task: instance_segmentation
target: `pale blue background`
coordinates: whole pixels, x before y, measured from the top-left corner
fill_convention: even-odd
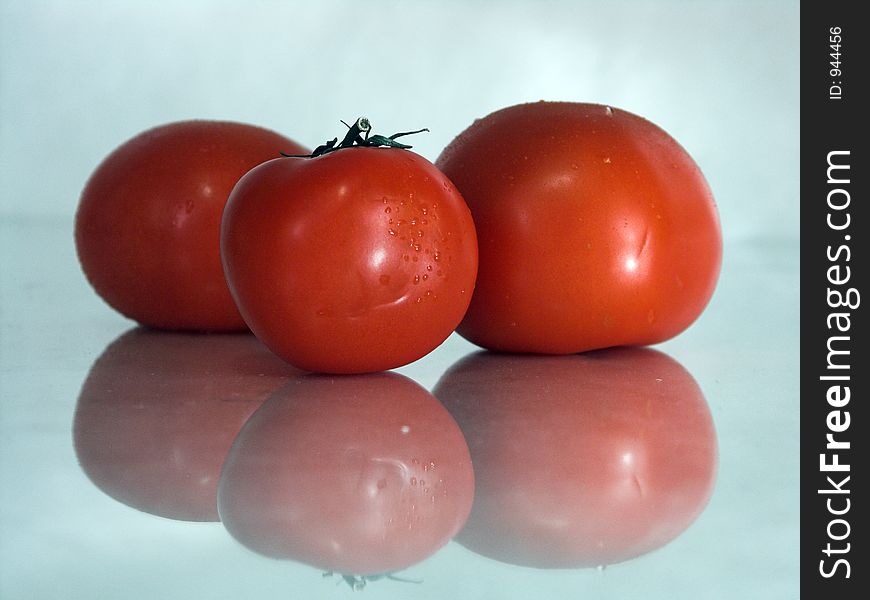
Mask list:
[[[389,132],[428,125],[432,132],[415,140],[419,152],[433,161],[450,139],[475,119],[504,106],[539,99],[602,102],[633,111],[664,127],[690,151],[707,175],[716,194],[729,238],[796,234],[798,226],[798,3],[749,1],[559,2],[385,2],[208,1],[190,0],[175,2],[3,0],[0,4],[0,134],[2,214],[72,215],[84,180],[106,153],[125,139],[155,124],[186,118],[234,119],[267,126],[312,146],[342,131],[337,121],[367,114],[378,127]]]
[[[415,150],[430,159],[471,121],[503,106],[540,99],[600,102],[631,110],[661,125],[686,147],[705,171],[719,204],[726,242],[725,265],[717,294],[698,324],[662,348],[692,371],[707,395],[720,437],[720,476],[711,505],[687,533],[656,553],[605,570],[552,572],[510,567],[477,557],[454,543],[409,573],[426,579],[424,586],[371,585],[366,597],[497,598],[514,597],[792,599],[798,597],[798,286],[799,2],[568,2],[368,2],[182,1],[177,2],[0,0],[0,598],[283,598],[314,595],[346,597],[349,591],[326,584],[305,567],[262,559],[238,546],[218,524],[183,524],[136,512],[97,491],[76,465],[69,430],[78,390],[91,364],[108,343],[132,325],[95,297],[78,268],[72,241],[72,218],[82,186],[97,163],[123,140],[156,124],[187,118],[235,119],[270,127],[312,147],[342,131],[338,120],[367,114],[382,133],[428,126],[432,132],[415,138]],[[454,335],[431,355],[401,370],[429,389],[448,366],[474,347]]]

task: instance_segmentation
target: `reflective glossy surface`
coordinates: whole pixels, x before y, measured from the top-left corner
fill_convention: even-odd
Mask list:
[[[412,565],[397,574],[420,584],[381,579],[367,582],[365,593],[377,597],[527,598],[533,592],[556,598],[579,590],[594,597],[694,599],[703,587],[706,598],[729,600],[737,596],[791,598],[797,557],[797,415],[792,370],[796,368],[796,273],[789,244],[737,244],[730,251],[720,292],[695,328],[661,347],[671,358],[652,353],[650,369],[577,357],[541,359],[479,357],[475,348],[455,335],[424,359],[399,370],[409,378],[368,390],[346,378],[350,391],[294,399],[298,409],[310,405],[306,427],[282,407],[299,374],[246,335],[214,336],[163,334],[135,328],[100,302],[78,270],[71,242],[71,221],[11,221],[0,221],[3,260],[0,434],[0,589],[2,598],[61,597],[76,598],[111,597],[122,590],[126,598],[286,598],[290,593],[324,598],[350,593],[341,578],[320,576],[332,563],[312,562],[279,534],[294,503],[312,502],[317,488],[283,485],[313,477],[316,482],[357,469],[368,507],[381,523],[395,501],[378,495],[394,482],[411,491],[410,476],[430,482],[423,468],[426,439],[417,439],[420,456],[390,454],[420,472],[386,469],[384,476],[371,475],[376,464],[339,449],[372,443],[384,424],[400,437],[402,425],[415,426],[402,406],[439,405],[425,390],[455,389],[495,400],[457,418],[479,424],[462,432],[475,454],[489,448],[477,464],[478,503],[498,485],[511,485],[509,463],[524,477],[514,487],[541,511],[536,527],[515,520],[512,529],[473,513],[467,530],[439,549],[443,537],[407,538],[427,548],[406,554]],[[277,484],[276,494],[253,494],[234,516],[236,523],[185,522],[177,519],[214,519],[216,477],[233,442],[239,461],[255,461],[260,449],[272,448],[257,465],[232,476],[251,490]],[[571,448],[568,477],[583,484],[576,507],[566,497],[542,494],[557,472],[561,448]],[[599,536],[591,548],[542,544],[559,518],[580,534]],[[366,427],[348,426],[340,398],[366,392],[372,412],[356,415]],[[593,419],[573,425],[566,400],[589,384],[599,391],[577,395]],[[362,535],[335,518],[327,535],[309,529],[307,543]],[[263,538],[244,537],[240,525],[253,534],[274,528],[282,561],[263,556]],[[719,467],[709,504],[697,515],[709,488],[712,442],[708,410],[715,428]],[[543,567],[618,562],[600,572],[594,568],[532,569],[503,561]],[[625,446],[646,472],[614,463]],[[668,393],[654,396],[647,414],[645,392],[673,382]],[[344,512],[335,513],[371,525],[364,512]],[[405,400],[386,396],[389,388],[411,393]],[[373,550],[362,557],[373,562],[389,556]],[[695,448],[691,457],[675,452],[683,443]],[[599,540],[606,540],[609,554],[596,554]],[[446,440],[441,426],[427,440]],[[242,439],[235,434],[253,413]],[[523,391],[539,398],[519,403]],[[498,405],[511,411],[487,416]],[[341,495],[323,499],[324,510]],[[444,399],[452,411],[459,400]],[[528,537],[518,550],[516,536]],[[498,517],[495,507],[482,516]]]
[[[502,355],[478,352],[461,360],[443,376],[433,392],[456,417],[471,448],[476,480],[474,511],[457,541],[483,555],[514,564],[546,568],[603,566],[639,556],[668,543],[692,523],[706,504],[713,489],[716,467],[716,438],[708,406],[697,384],[679,364],[663,354],[647,348],[622,348],[577,355],[553,357]]]
[[[323,570],[352,575],[375,575],[405,569],[432,555],[457,533],[468,517],[474,492],[472,465],[463,435],[444,407],[430,394],[407,378],[390,372],[362,376],[332,377],[311,375],[292,381],[257,411],[239,434],[224,464],[218,497],[220,518],[230,533],[247,547],[267,556],[297,560]]]
[[[300,373],[273,355],[251,334],[195,335],[156,331],[136,328],[115,340],[95,362],[80,392],[73,425],[73,439],[78,463],[94,484],[115,499],[140,510],[173,519],[196,521],[218,521],[216,494],[221,467],[234,438],[253,412],[286,381]]]

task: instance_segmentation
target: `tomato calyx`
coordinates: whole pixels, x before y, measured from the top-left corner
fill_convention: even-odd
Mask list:
[[[354,591],[360,591],[364,589],[369,582],[385,579],[395,581],[406,583],[422,584],[423,580],[406,578],[398,576],[393,573],[387,573],[372,575],[361,575],[339,574],[332,571],[326,571],[321,575],[325,578],[337,575]]]
[[[356,147],[388,147],[402,149],[408,149],[413,147],[395,140],[400,137],[429,131],[428,128],[405,132],[396,133],[390,136],[370,135],[372,128],[369,119],[365,117],[359,117],[352,126],[342,120],[341,122],[349,129],[340,143],[336,137],[315,148],[309,155],[297,155],[281,152],[281,156],[296,158],[313,158],[345,148]]]

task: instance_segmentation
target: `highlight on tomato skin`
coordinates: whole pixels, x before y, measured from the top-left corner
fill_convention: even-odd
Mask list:
[[[307,150],[294,141],[271,130],[244,123],[208,120],[170,122],[137,134],[116,148],[98,165],[82,191],[75,219],[75,245],[83,273],[98,295],[115,310],[142,325],[169,330],[206,331],[243,331],[247,328],[229,292],[221,266],[219,248],[220,219],[230,191],[241,176],[260,163],[279,156],[281,151],[302,152]]]
[[[272,558],[293,560],[360,581],[360,577],[395,572],[424,560],[448,542],[465,523],[473,502],[474,478],[467,445],[453,418],[431,394],[409,379],[394,373],[336,377],[307,375],[290,382],[255,413],[240,432],[223,466],[218,495],[221,520],[232,536],[249,549]]]
[[[250,333],[211,335],[174,333],[134,328],[113,341],[94,363],[82,387],[75,410],[73,426],[74,448],[81,468],[96,487],[118,501],[142,511],[172,519],[190,521],[217,521],[217,485],[222,462],[242,425],[267,397],[300,372],[276,357]]]
[[[474,122],[445,147],[435,163],[460,190],[472,213],[479,238],[479,269],[475,291],[458,333],[475,344],[491,350],[548,354],[568,354],[607,347],[658,343],[680,334],[700,316],[714,293],[722,258],[722,232],[713,195],[698,165],[673,137],[648,120],[618,108],[594,104],[543,101],[504,108]]]
[[[570,356],[518,356],[479,352],[462,359],[443,375],[433,393],[442,401],[459,424],[468,442],[477,481],[472,513],[456,540],[476,553],[507,563],[540,568],[581,568],[617,563],[649,553],[676,538],[698,518],[713,492],[717,463],[717,440],[709,408],[697,383],[679,363],[662,353],[646,348],[621,348]]]

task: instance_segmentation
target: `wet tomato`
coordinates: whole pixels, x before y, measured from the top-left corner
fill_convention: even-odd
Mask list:
[[[613,346],[657,343],[681,333],[699,316],[713,293],[720,267],[722,247],[719,221],[711,192],[697,165],[675,140],[654,124],[626,111],[594,104],[542,102],[508,107],[475,122],[444,149],[435,164],[456,184],[471,209],[479,238],[480,263],[477,284],[468,312],[457,331],[475,344],[494,350],[562,354]]]
[[[117,500],[139,510],[172,519],[194,521],[217,521],[217,486],[222,462],[246,419],[276,390],[299,372],[275,356],[250,333],[211,336],[164,332],[135,328],[115,340],[94,363],[80,393],[73,423],[74,448],[81,468],[98,488]]]
[[[220,221],[228,195],[238,179],[254,166],[280,155],[281,151],[304,152],[305,148],[272,131],[241,123],[199,120],[170,123],[141,133],[117,148],[98,166],[83,190],[75,222],[75,241],[82,268],[93,288],[114,309],[143,325],[166,329],[211,331],[244,330],[245,325],[228,291],[220,261],[219,244]]]
[[[460,361],[443,376],[433,392],[457,420],[468,441],[476,476],[476,492],[472,513],[456,540],[473,551],[508,563],[543,568],[596,567],[623,561],[659,548],[679,535],[700,515],[713,490],[717,459],[716,435],[707,404],[695,380],[674,359],[648,348],[602,350],[577,356],[518,356],[477,353]]]
[[[473,473],[466,443],[454,420],[434,397],[409,379],[391,372],[338,378],[310,375],[294,380],[262,406],[242,429],[224,464],[219,489],[219,511],[223,524],[238,541],[256,552],[275,558],[292,559],[325,570],[352,576],[376,575],[403,569],[428,557],[450,540],[465,522],[471,507],[474,485]]]
[[[473,291],[477,267],[477,246],[474,225],[464,200],[450,181],[427,160],[407,150],[394,148],[350,147],[312,158],[281,158],[262,164],[243,177],[232,192],[222,222],[221,250],[228,283],[240,310],[251,330],[283,359],[306,370],[333,373],[363,373],[394,368],[421,358],[444,341],[462,319]]]

